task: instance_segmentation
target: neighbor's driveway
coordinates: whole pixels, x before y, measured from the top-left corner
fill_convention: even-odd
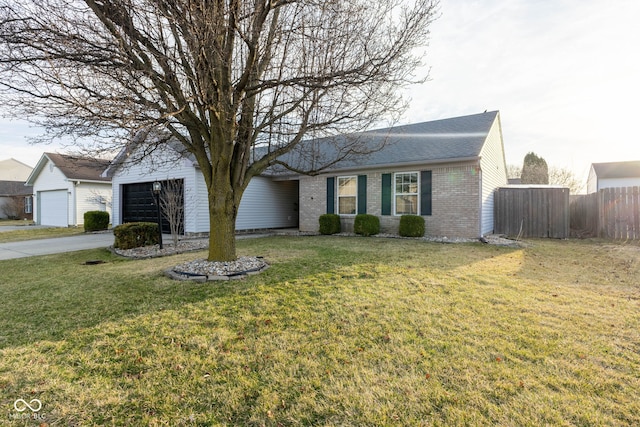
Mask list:
[[[0,243],[0,260],[12,259],[33,256],[77,251],[81,250],[107,247],[112,246],[114,242],[114,238],[113,233],[103,233],[87,234],[72,236],[4,243]]]

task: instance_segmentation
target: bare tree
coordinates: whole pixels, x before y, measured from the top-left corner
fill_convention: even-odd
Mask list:
[[[521,178],[522,169],[520,166],[512,164],[508,164],[507,167],[507,178],[512,179],[517,179]]]
[[[160,207],[163,214],[169,223],[172,238],[174,246],[177,248],[179,236],[184,225],[184,188],[183,181],[174,179],[165,181],[162,184],[162,190],[160,194]]]
[[[1,204],[2,211],[5,216],[9,219],[19,219],[24,214],[25,204],[25,196],[10,196],[6,197],[4,203]]]
[[[418,80],[413,75],[423,53],[432,20],[437,12],[437,0],[22,0],[0,0],[0,87],[4,87],[3,103],[14,114],[33,118],[46,127],[48,139],[70,134],[86,142],[85,149],[118,149],[133,132],[150,128],[164,130],[183,145],[185,151],[194,155],[202,171],[209,194],[210,237],[209,260],[230,260],[236,257],[234,232],[239,203],[250,179],[281,160],[284,153],[293,152],[306,157],[311,152],[299,149],[302,140],[360,131],[385,118],[396,119],[406,106],[399,89]],[[332,158],[320,159],[304,172],[316,172],[337,160],[365,153],[367,149],[358,139],[335,138]],[[142,153],[150,153],[168,138],[149,138]],[[287,167],[310,163],[293,160]]]
[[[560,185],[566,187],[570,189],[570,194],[578,194],[584,189],[584,184],[579,181],[571,170],[564,168],[552,167],[549,168],[549,183],[553,185]]]

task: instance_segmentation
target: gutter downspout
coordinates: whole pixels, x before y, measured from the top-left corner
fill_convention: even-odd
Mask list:
[[[483,235],[482,231],[483,229],[483,178],[481,165],[480,164],[476,167],[478,168],[479,184],[479,236],[477,237],[482,237]]]

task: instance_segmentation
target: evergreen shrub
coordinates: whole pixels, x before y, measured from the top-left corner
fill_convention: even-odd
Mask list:
[[[159,243],[158,228],[158,224],[149,222],[132,222],[116,226],[113,230],[115,238],[114,247],[120,249],[128,249],[154,245]]]
[[[354,232],[361,235],[365,236],[369,236],[377,234],[380,232],[380,221],[378,217],[374,215],[366,214],[359,214],[355,216],[354,227]]]
[[[341,230],[341,226],[340,219],[339,215],[335,214],[324,214],[319,216],[319,230],[321,234],[325,235],[329,235],[339,233]]]
[[[89,232],[96,231],[105,230],[108,228],[110,217],[108,212],[104,211],[89,211],[84,213],[84,228],[85,232]]]
[[[399,230],[399,235],[405,237],[423,237],[425,232],[425,221],[422,216],[412,215],[402,215],[400,219]]]

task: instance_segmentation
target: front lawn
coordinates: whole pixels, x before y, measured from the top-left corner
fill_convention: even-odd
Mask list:
[[[263,255],[273,266],[265,272],[242,281],[199,283],[170,281],[160,270],[205,254],[201,252],[149,260],[123,260],[104,250],[0,261],[0,407],[1,425],[30,425],[41,421],[51,425],[161,425],[165,426],[254,425],[405,426],[496,425],[521,426],[558,425],[640,425],[640,246],[574,241],[534,240],[525,250],[478,244],[441,244],[410,240],[324,237],[249,238],[238,242],[239,255]],[[17,399],[41,401],[42,409],[25,422],[13,406]],[[104,264],[84,265],[84,261],[100,259]]]
[[[43,227],[45,228],[38,227],[24,226],[17,230],[5,231],[0,230],[0,243],[40,239],[44,239],[77,235],[84,233],[84,228],[80,227]]]

